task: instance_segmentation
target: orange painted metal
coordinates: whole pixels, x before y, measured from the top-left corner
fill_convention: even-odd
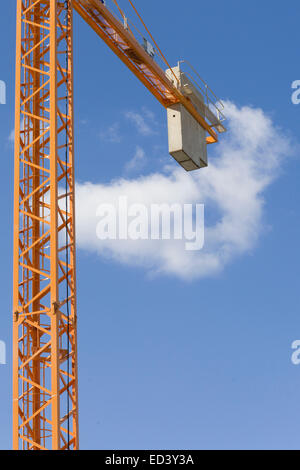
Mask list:
[[[124,26],[109,10],[100,0],[73,0],[73,4],[74,8],[80,15],[93,29],[149,90],[160,102],[166,108],[177,103],[182,103],[186,108],[206,131],[209,135],[207,143],[218,142],[218,137],[217,133],[207,120],[198,112],[189,98],[182,94],[180,90],[175,86],[176,78],[172,83],[161,68],[136,40],[131,31],[128,31]]]
[[[72,1],[65,2],[54,0],[17,0],[16,102],[15,129],[14,265],[13,316],[13,449],[78,449],[77,333],[74,187],[73,84]]]

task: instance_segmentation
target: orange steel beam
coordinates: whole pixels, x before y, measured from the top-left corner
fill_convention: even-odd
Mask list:
[[[218,141],[218,135],[211,125],[206,120],[196,109],[190,100],[185,96],[181,92],[167,76],[161,68],[150,56],[139,43],[130,31],[127,30],[124,26],[108,9],[100,0],[73,0],[73,4],[74,8],[111,49],[125,64],[159,101],[166,109],[173,104],[180,103],[189,111],[196,120],[208,133],[207,143],[213,143]]]
[[[77,325],[76,302],[76,275],[74,191],[73,84],[72,1],[44,0],[17,0],[16,98],[15,119],[14,236],[13,331],[13,449],[78,449]]]

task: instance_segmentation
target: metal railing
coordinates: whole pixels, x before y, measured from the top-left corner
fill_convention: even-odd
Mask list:
[[[179,66],[181,70],[189,79],[202,96],[206,105],[216,116],[219,122],[225,121],[226,118],[223,112],[224,108],[225,108],[223,103],[219,97],[217,96],[191,64],[186,60],[179,61]],[[186,64],[188,69],[188,70],[181,67],[181,64]]]

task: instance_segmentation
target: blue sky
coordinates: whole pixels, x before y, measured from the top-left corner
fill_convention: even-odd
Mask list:
[[[180,449],[298,449],[300,440],[299,426],[300,410],[299,400],[300,368],[291,363],[291,342],[300,338],[299,323],[299,176],[299,107],[291,104],[291,83],[299,77],[299,2],[260,1],[215,0],[214,5],[191,0],[188,7],[178,0],[143,2],[135,1],[171,64],[182,58],[189,59],[218,95],[234,104],[238,110],[235,114],[229,110],[231,130],[225,138],[226,142],[211,150],[210,173],[216,182],[214,170],[219,169],[222,162],[230,165],[232,148],[232,172],[246,161],[256,166],[249,183],[268,180],[248,201],[254,210],[251,228],[221,269],[209,276],[195,273],[191,259],[185,278],[162,268],[161,257],[149,268],[150,253],[147,248],[140,258],[127,252],[123,263],[117,262],[118,250],[109,249],[105,258],[83,237],[86,221],[79,220],[78,279],[80,415],[81,448],[106,449]],[[165,111],[81,19],[76,17],[75,24],[76,172],[79,191],[89,182],[91,188],[107,196],[123,178],[139,188],[140,180],[149,182],[153,173],[161,175],[163,183],[181,177],[168,154]],[[8,344],[7,366],[0,365],[0,449],[11,448],[11,326],[13,149],[9,136],[13,128],[14,96],[15,1],[5,2],[0,20],[0,79],[7,83],[7,104],[0,107],[2,229],[0,233],[1,266],[0,339]],[[208,219],[214,223],[224,210],[210,188],[206,210]],[[127,165],[138,152],[141,156],[142,165],[131,171]],[[142,116],[145,127],[136,127],[132,116]],[[247,134],[244,126],[238,127],[248,116],[251,133]],[[235,234],[238,238],[246,224],[235,224]],[[236,200],[240,201],[245,185],[237,189]],[[203,260],[197,256],[194,262],[199,272]],[[199,198],[205,175],[194,181],[199,184]],[[211,250],[222,250],[223,244],[217,243]],[[267,130],[266,140],[260,133],[262,128]],[[84,208],[87,200],[82,198],[78,203]],[[265,168],[272,161],[271,175]],[[244,106],[252,106],[252,112],[245,110]],[[242,143],[236,135],[245,137]]]

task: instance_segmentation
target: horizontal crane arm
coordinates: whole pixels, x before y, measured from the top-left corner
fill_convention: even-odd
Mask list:
[[[218,136],[213,128],[197,110],[188,97],[184,96],[182,93],[166,75],[162,69],[144,49],[129,30],[118,20],[100,0],[73,0],[73,4],[74,8],[80,15],[104,41],[125,64],[149,90],[165,108],[167,108],[177,103],[181,103],[204,129],[208,132],[207,143],[213,143],[218,141]]]

